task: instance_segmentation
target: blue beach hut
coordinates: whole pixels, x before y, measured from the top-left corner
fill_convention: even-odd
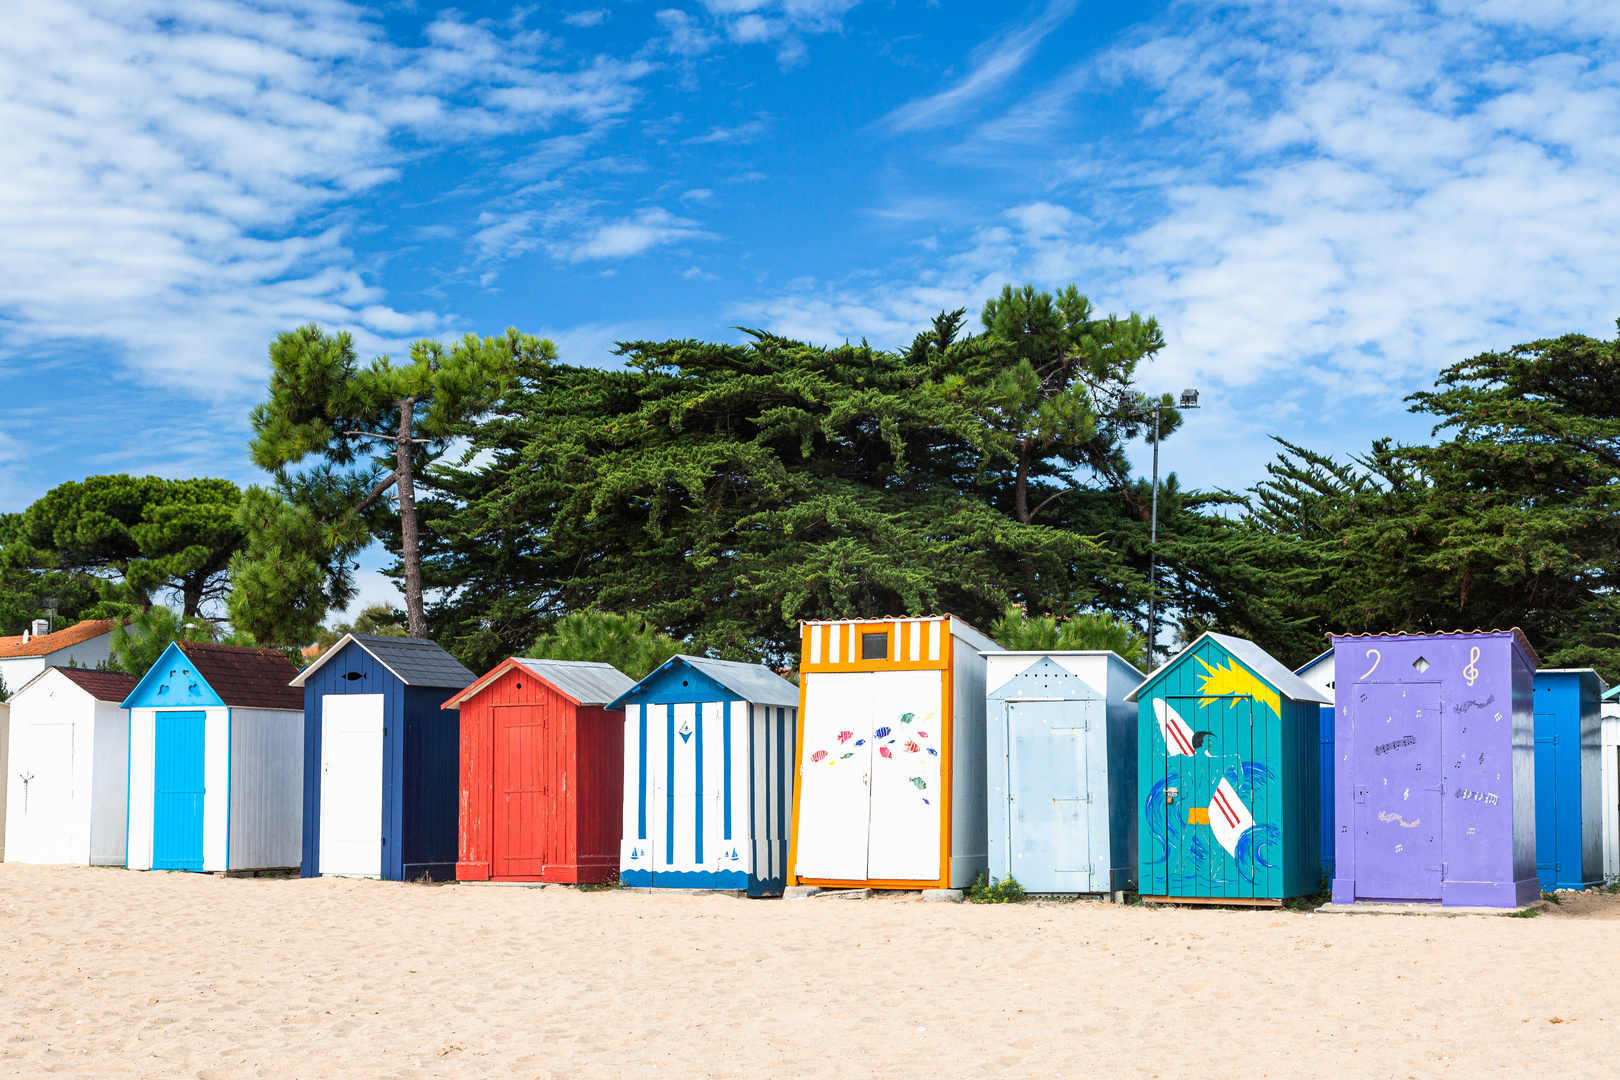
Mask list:
[[[297,671],[280,651],[206,643],[172,642],[121,704],[129,711],[129,761],[127,863],[128,868],[212,872],[290,868],[299,864],[304,713],[299,693],[287,685]]]
[[[454,880],[457,862],[460,777],[459,712],[441,709],[444,701],[475,681],[476,676],[436,644],[425,639],[349,634],[296,676],[291,685],[301,688],[305,727],[303,754],[303,877],[327,875],[383,878],[389,880]]]
[[[1536,866],[1541,890],[1581,889],[1603,883],[1602,819],[1601,704],[1608,687],[1596,671],[1588,669],[1537,669],[1534,679]]]
[[[1251,641],[1208,631],[1147,678],[1126,698],[1139,704],[1139,889],[1142,896],[1172,902],[1276,904],[1289,897],[1315,893],[1321,884],[1320,709],[1325,697]]]
[[[1295,671],[1302,680],[1325,697],[1329,703],[1320,706],[1321,855],[1323,868],[1328,871],[1333,869],[1336,843],[1334,779],[1335,761],[1334,753],[1336,722],[1335,691],[1335,651],[1331,647]]]
[[[799,688],[761,665],[682,655],[669,660],[605,707],[625,710],[623,831],[619,876],[624,885],[746,891],[751,897],[781,893],[785,885],[799,702]]]

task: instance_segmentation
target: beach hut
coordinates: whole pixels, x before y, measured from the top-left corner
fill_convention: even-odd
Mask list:
[[[1518,907],[1537,898],[1533,684],[1537,658],[1521,631],[1515,630],[1430,634],[1332,636],[1348,687],[1338,703],[1335,782],[1337,831],[1332,895],[1335,905],[1367,900],[1438,902],[1446,906]]]
[[[798,719],[798,689],[764,666],[682,655],[674,657],[605,706],[608,710],[624,709],[623,797],[619,881],[628,886],[744,890],[751,896],[780,894],[785,882],[787,851],[787,813],[793,794],[792,766]]]
[[[1139,889],[1144,898],[1181,902],[1276,904],[1289,897],[1314,893],[1320,886],[1320,709],[1325,697],[1251,641],[1208,631],[1144,680],[1126,699],[1137,702],[1139,726]]]
[[[127,859],[128,868],[216,872],[290,868],[298,865],[300,845],[303,713],[299,694],[286,685],[296,672],[285,656],[276,650],[203,643],[173,642],[121,703],[129,712],[129,785]]]
[[[901,619],[807,622],[801,626],[801,687],[803,719],[793,817],[794,882],[811,885],[914,889],[965,887],[988,866],[986,739],[986,653],[1003,651],[997,643],[961,619],[948,615]]]
[[[348,633],[291,681],[301,692],[304,720],[302,877],[328,875],[407,880],[453,880],[456,868],[460,754],[458,713],[440,709],[446,698],[474,683],[476,676],[431,640]]]
[[[460,714],[460,800],[458,880],[545,881],[567,883],[606,882],[616,877],[623,834],[624,715],[604,707],[634,686],[635,682],[608,663],[516,658],[504,661],[443,705]]]
[[[1332,872],[1335,847],[1334,749],[1336,709],[1332,703],[1335,699],[1334,689],[1335,673],[1334,650],[1330,648],[1295,671],[1305,683],[1323,695],[1329,703],[1320,706],[1320,749],[1319,760],[1321,805],[1320,816],[1321,853],[1323,869]]]
[[[1027,891],[1037,893],[1111,893],[1136,890],[1137,709],[1124,699],[1144,675],[1118,655],[1107,651],[987,652],[988,849],[990,878],[1014,877]]]
[[[1620,686],[1609,689],[1604,695],[1601,704],[1601,786],[1602,808],[1601,827],[1604,881],[1611,884],[1620,881]]]
[[[9,775],[10,707],[7,702],[0,702],[0,862],[5,861],[5,849],[4,845],[8,799],[8,790],[7,779]]]
[[[1595,670],[1589,669],[1539,669],[1534,677],[1536,852],[1537,874],[1542,890],[1581,889],[1603,882],[1602,819],[1601,700],[1608,687]]]
[[[4,822],[6,860],[11,862],[124,866],[129,782],[128,717],[121,704],[138,682],[125,673],[78,668],[50,667],[15,692],[10,699],[12,717],[8,758],[18,777],[8,791]]]

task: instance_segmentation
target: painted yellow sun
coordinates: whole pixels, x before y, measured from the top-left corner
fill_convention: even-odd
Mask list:
[[[1268,705],[1276,715],[1280,717],[1280,696],[1261,680],[1229,659],[1224,667],[1213,667],[1195,655],[1195,658],[1208,673],[1200,688],[1200,693],[1206,696],[1199,700],[1200,708],[1223,698],[1230,700],[1235,696],[1246,696]]]

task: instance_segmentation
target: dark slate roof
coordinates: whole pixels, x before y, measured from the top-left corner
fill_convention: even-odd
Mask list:
[[[196,670],[227,706],[245,708],[304,710],[303,694],[288,683],[298,672],[284,654],[275,649],[255,648],[196,642],[176,642],[177,647],[191,660]]]
[[[121,672],[104,671],[84,668],[58,667],[49,670],[56,670],[97,699],[103,701],[121,703],[134,689],[138,681],[135,676]]]
[[[477,676],[431,640],[378,635],[348,634],[295,677],[293,685],[301,688],[309,676],[339,653],[347,643],[352,642],[364,650],[407,685],[459,690],[473,683]]]

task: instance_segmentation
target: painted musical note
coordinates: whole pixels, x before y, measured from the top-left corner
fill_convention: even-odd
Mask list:
[[[1381,659],[1381,654],[1379,650],[1375,649],[1367,649],[1366,656],[1372,658],[1373,662],[1372,666],[1361,676],[1361,680],[1367,679],[1376,669]]]
[[[1468,685],[1472,686],[1477,678],[1479,673],[1476,665],[1481,653],[1479,646],[1473,646],[1470,651],[1469,664],[1462,670],[1462,676]]]

